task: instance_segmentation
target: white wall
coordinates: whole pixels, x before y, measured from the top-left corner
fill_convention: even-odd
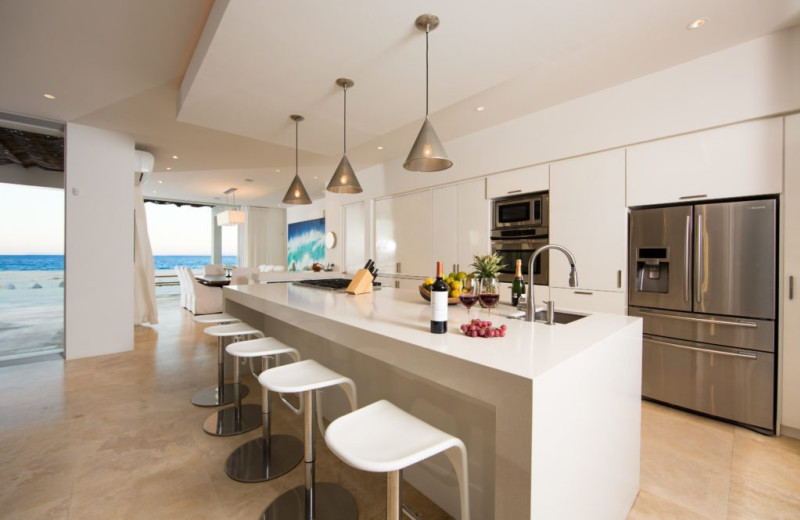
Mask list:
[[[134,159],[134,140],[129,136],[96,128],[67,123],[65,153],[66,206],[65,267],[65,350],[67,359],[72,359],[133,350],[133,337],[134,289],[133,284],[133,207],[134,185],[132,178]]]
[[[56,188],[64,188],[64,173],[45,170],[36,167],[26,168],[16,164],[0,165],[0,182],[5,183],[43,187]]]

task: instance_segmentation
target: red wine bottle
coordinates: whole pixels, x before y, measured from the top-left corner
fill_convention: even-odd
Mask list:
[[[443,280],[443,264],[440,260],[436,265],[436,278],[430,290],[431,300],[431,314],[430,329],[431,333],[442,334],[447,332],[448,297],[449,291],[449,287]]]

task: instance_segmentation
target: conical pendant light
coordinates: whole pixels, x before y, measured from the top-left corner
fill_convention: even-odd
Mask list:
[[[440,22],[437,16],[430,14],[423,14],[416,19],[415,24],[418,29],[425,31],[426,39],[426,115],[422,127],[406,160],[403,165],[405,169],[412,171],[432,172],[444,170],[451,167],[453,163],[448,157],[430,121],[429,109],[428,46],[428,38],[429,32],[437,27]]]
[[[347,157],[346,134],[346,118],[347,112],[346,101],[347,89],[354,86],[354,82],[346,78],[340,78],[336,80],[336,84],[344,89],[344,154],[330,181],[327,186],[327,190],[334,193],[356,194],[363,191],[352,167]]]
[[[311,204],[312,202],[299,176],[298,155],[299,157],[299,141],[298,134],[299,122],[303,121],[305,117],[298,115],[292,115],[291,118],[295,121],[296,127],[296,174],[287,192],[283,199],[283,203],[290,204]]]

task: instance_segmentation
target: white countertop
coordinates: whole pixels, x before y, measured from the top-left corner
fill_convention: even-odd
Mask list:
[[[349,326],[532,380],[603,339],[636,322],[639,318],[613,314],[595,313],[570,324],[549,325],[504,318],[516,309],[500,304],[489,319],[487,311],[476,306],[472,309],[473,317],[492,321],[494,326],[507,325],[506,337],[500,338],[473,338],[465,336],[460,330],[460,324],[468,322],[466,309],[460,305],[449,307],[448,333],[440,335],[429,333],[430,306],[416,291],[402,290],[386,287],[371,294],[353,295],[331,292],[289,284],[253,284],[224,288],[225,298],[268,314],[276,314],[302,328],[306,325],[329,327],[332,334],[336,324]],[[342,330],[335,332],[341,337]]]

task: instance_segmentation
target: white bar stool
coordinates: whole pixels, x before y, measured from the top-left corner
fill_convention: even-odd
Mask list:
[[[303,393],[304,405],[305,485],[294,488],[281,495],[270,504],[260,517],[261,520],[354,520],[358,518],[358,511],[355,499],[352,494],[337,484],[331,483],[315,483],[315,418],[324,436],[324,431],[320,408],[321,400],[318,390],[337,385],[341,385],[349,400],[352,409],[356,409],[356,387],[352,380],[327,368],[313,360],[304,360],[296,363],[267,370],[259,376],[259,382],[271,391],[286,393]]]
[[[215,407],[233,402],[233,384],[224,384],[224,361],[223,340],[223,336],[218,336],[218,380],[217,385],[195,392],[192,397],[192,404],[203,407]],[[195,316],[194,321],[201,324],[215,324],[236,323],[241,321],[234,316],[224,313]],[[243,397],[248,394],[249,390],[246,386],[242,389],[243,393]]]
[[[461,440],[428,424],[385,400],[381,400],[337,419],[330,424],[325,435],[326,442],[331,451],[348,464],[363,471],[387,473],[387,520],[399,520],[402,513],[402,470],[441,452],[445,453],[455,468],[460,492],[461,520],[469,520],[468,476],[466,447]]]
[[[234,364],[235,382],[231,385],[230,394],[225,393],[225,385],[219,387],[224,390],[220,393],[220,401],[227,403],[238,400],[240,407],[236,407],[219,410],[211,415],[204,421],[203,428],[206,433],[216,436],[227,436],[240,434],[256,428],[261,425],[261,415],[260,406],[254,405],[240,406],[245,386],[239,381],[239,360]],[[265,337],[262,331],[242,322],[208,327],[204,332],[209,335],[218,337],[220,341],[220,352],[218,366],[219,379],[224,382],[224,351],[221,347],[223,338],[232,338],[234,342],[245,339],[249,336]]]
[[[286,473],[298,465],[303,457],[303,444],[299,438],[288,435],[271,435],[270,412],[270,393],[267,387],[262,387],[262,437],[256,438],[238,447],[226,460],[226,474],[235,480],[243,482],[261,482],[273,479]],[[270,360],[274,358],[277,365],[279,355],[286,355],[296,362],[301,359],[298,351],[271,337],[232,343],[226,348],[227,352],[237,358],[235,374],[236,381],[239,382],[239,359],[244,358],[252,359],[260,357],[262,362],[262,372],[269,368]],[[235,398],[236,407],[241,407],[241,399]]]

